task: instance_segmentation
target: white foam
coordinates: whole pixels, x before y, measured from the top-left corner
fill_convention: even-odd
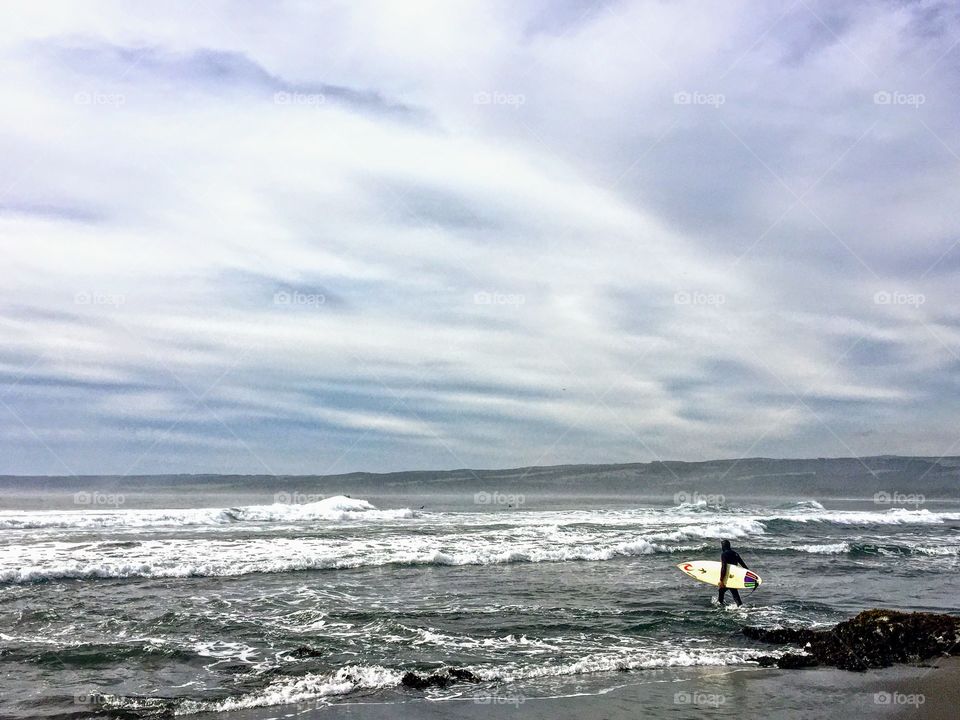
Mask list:
[[[799,510],[824,511],[826,508],[819,502],[815,500],[804,500],[796,502],[793,506],[793,508]]]
[[[910,549],[915,552],[925,555],[936,556],[943,556],[960,555],[960,546],[951,546],[931,547],[917,546]]]
[[[919,546],[908,544],[901,546],[896,546],[892,548],[880,545],[876,547],[876,554],[891,557],[900,557],[906,554],[914,554],[937,557],[950,556],[960,554],[960,546]]]
[[[275,681],[262,690],[250,694],[217,701],[185,701],[175,708],[175,715],[187,715],[206,712],[229,712],[251,708],[294,704],[336,696],[341,696],[359,690],[369,690],[397,686],[404,673],[377,665],[355,665],[341,668],[332,673],[310,674],[295,678],[285,678]]]
[[[656,533],[646,537],[658,540],[669,541],[680,541],[692,539],[736,539],[766,534],[766,529],[760,520],[749,518],[729,518],[719,522],[705,522],[694,525],[684,525],[673,531]]]
[[[605,672],[677,667],[741,665],[753,661],[762,656],[778,656],[778,651],[714,648],[701,648],[679,647],[665,642],[653,647],[640,648],[626,652],[621,651],[590,653],[576,660],[546,665],[526,665],[508,664],[496,667],[468,667],[476,676],[488,681],[504,682]]]
[[[847,552],[851,549],[850,543],[842,542],[838,543],[817,545],[813,544],[809,545],[789,546],[784,549],[814,554],[842,554]]]
[[[473,513],[430,513],[429,521],[438,525],[465,527],[501,525],[534,528],[563,542],[569,526],[621,527],[642,529],[671,528],[670,532],[684,532],[689,537],[741,537],[764,533],[764,521],[776,520],[834,523],[846,525],[936,524],[960,519],[960,513],[935,513],[925,509],[894,508],[876,512],[825,510],[817,501],[804,501],[789,509],[777,511],[747,510],[740,508],[721,509],[703,504],[658,508],[645,507],[628,510],[556,511],[512,511]],[[74,528],[78,529],[212,527],[239,527],[254,523],[297,523],[315,521],[390,521],[417,518],[417,514],[408,508],[380,510],[366,500],[335,496],[309,503],[297,504],[280,503],[224,508],[170,509],[96,509],[69,511],[28,511],[0,513],[0,529]]]
[[[825,511],[810,507],[761,515],[702,513],[696,517],[662,509],[641,508],[627,511],[570,511],[412,514],[409,510],[380,510],[365,500],[337,496],[302,505],[257,505],[231,509],[94,511],[89,513],[4,513],[0,518],[42,519],[40,530],[10,533],[12,541],[0,545],[0,583],[23,583],[46,580],[145,577],[231,576],[390,565],[488,565],[512,563],[597,562],[652,554],[710,549],[719,538],[755,538],[757,549],[785,550],[830,555],[850,551],[837,537],[814,543],[779,538],[770,525],[777,519],[807,522],[831,522],[843,525],[937,524],[960,515],[922,510],[891,509],[883,512]],[[119,525],[108,541],[58,542],[44,539],[61,536],[57,524],[66,516],[76,529],[105,518]],[[297,532],[315,522],[337,523],[338,533]],[[950,555],[954,552],[933,548],[916,554]],[[159,531],[145,531],[138,526],[160,523]],[[182,525],[186,522],[212,522],[220,525]],[[180,528],[189,528],[189,536],[181,537]],[[137,538],[119,543],[124,536]],[[500,518],[491,525],[489,516]],[[378,530],[369,532],[371,522]]]
[[[960,513],[934,513],[926,509],[911,510],[902,508],[894,508],[880,512],[846,511],[833,511],[815,512],[808,514],[803,513],[774,515],[768,518],[806,523],[811,522],[831,523],[845,525],[891,525],[914,524],[941,524],[948,520],[960,520]]]
[[[778,656],[782,651],[713,648],[679,648],[665,642],[652,647],[640,648],[627,652],[619,651],[586,654],[581,659],[549,664],[525,664],[509,663],[502,665],[469,666],[464,668],[485,682],[507,682],[630,670],[681,667],[743,665],[763,656]],[[229,712],[252,708],[306,703],[344,695],[360,690],[384,689],[400,685],[404,672],[377,665],[344,667],[332,673],[310,674],[301,677],[276,680],[262,690],[250,694],[217,701],[185,701],[175,709],[176,716],[207,712]]]
[[[0,529],[28,529],[61,528],[93,529],[225,525],[246,522],[262,522],[346,521],[355,520],[370,521],[412,518],[415,514],[409,509],[380,510],[367,501],[341,496],[334,496],[313,502],[300,504],[280,503],[229,508],[169,509],[125,509],[61,511],[33,511],[0,513]]]
[[[349,498],[345,496],[336,496],[309,503],[297,504],[277,503],[270,505],[240,507],[234,516],[238,521],[275,522],[279,521],[294,522],[318,520],[374,520],[410,518],[414,516],[413,512],[407,508],[396,510],[379,510],[368,501]]]
[[[484,565],[529,562],[599,561],[671,551],[670,547],[655,544],[643,538],[601,541],[601,537],[595,536],[575,545],[551,545],[534,538],[511,535],[465,538],[456,534],[434,537],[393,534],[327,537],[248,537],[225,539],[193,538],[189,539],[169,538],[147,540],[127,546],[104,543],[55,542],[0,546],[0,582],[21,583],[59,579],[122,578],[138,577],[165,578],[200,576],[233,576],[257,573],[286,572],[390,565]]]
[[[705,498],[699,498],[692,502],[681,502],[674,506],[674,510],[683,512],[684,511],[708,509],[718,509],[720,506],[716,504],[710,505]]]
[[[413,645],[433,645],[446,649],[473,649],[482,648],[486,650],[494,649],[498,650],[511,649],[517,647],[542,650],[559,651],[559,644],[529,638],[525,635],[518,636],[511,634],[505,636],[480,638],[467,635],[452,635],[438,630],[409,627],[401,625],[400,627],[416,636],[416,640],[411,641]],[[401,637],[396,639],[401,642],[411,642],[406,638]]]

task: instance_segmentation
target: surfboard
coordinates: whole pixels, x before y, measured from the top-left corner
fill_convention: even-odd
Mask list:
[[[719,585],[721,566],[721,562],[697,560],[677,564],[678,569],[696,580],[715,586]],[[728,566],[728,575],[725,586],[732,589],[745,589],[752,590],[759,586],[762,582],[761,578],[754,572],[738,566]]]

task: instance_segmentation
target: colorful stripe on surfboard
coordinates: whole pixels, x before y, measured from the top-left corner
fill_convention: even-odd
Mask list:
[[[744,578],[744,587],[747,589],[753,589],[757,587],[758,577],[750,571],[746,571]]]

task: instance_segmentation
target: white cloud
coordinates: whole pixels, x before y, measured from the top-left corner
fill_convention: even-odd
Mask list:
[[[346,3],[319,8],[172,4],[161,14],[135,7],[16,6],[0,45],[6,72],[0,188],[1,382],[4,472],[31,472],[47,450],[76,472],[264,470],[283,472],[592,461],[728,456],[944,452],[953,440],[943,407],[918,417],[917,403],[944,404],[943,389],[957,384],[956,217],[955,101],[949,91],[957,68],[948,33],[932,34],[920,9],[892,6],[860,8],[612,3],[579,17],[545,4],[390,4],[372,15]],[[916,107],[876,104],[875,91],[921,92],[929,100]],[[877,303],[877,292],[923,296],[923,303]],[[24,423],[52,446],[24,449]],[[724,98],[711,104],[676,102],[677,92]],[[939,25],[955,35],[960,25],[944,4]]]

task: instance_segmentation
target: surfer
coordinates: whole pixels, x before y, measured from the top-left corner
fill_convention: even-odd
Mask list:
[[[740,566],[748,570],[748,567],[739,554],[731,548],[729,540],[724,539],[721,543],[721,568],[719,586],[719,601],[720,605],[724,605],[724,597],[727,590],[725,583],[728,573],[728,565]],[[729,588],[730,591],[738,607],[743,604],[737,589]]]

